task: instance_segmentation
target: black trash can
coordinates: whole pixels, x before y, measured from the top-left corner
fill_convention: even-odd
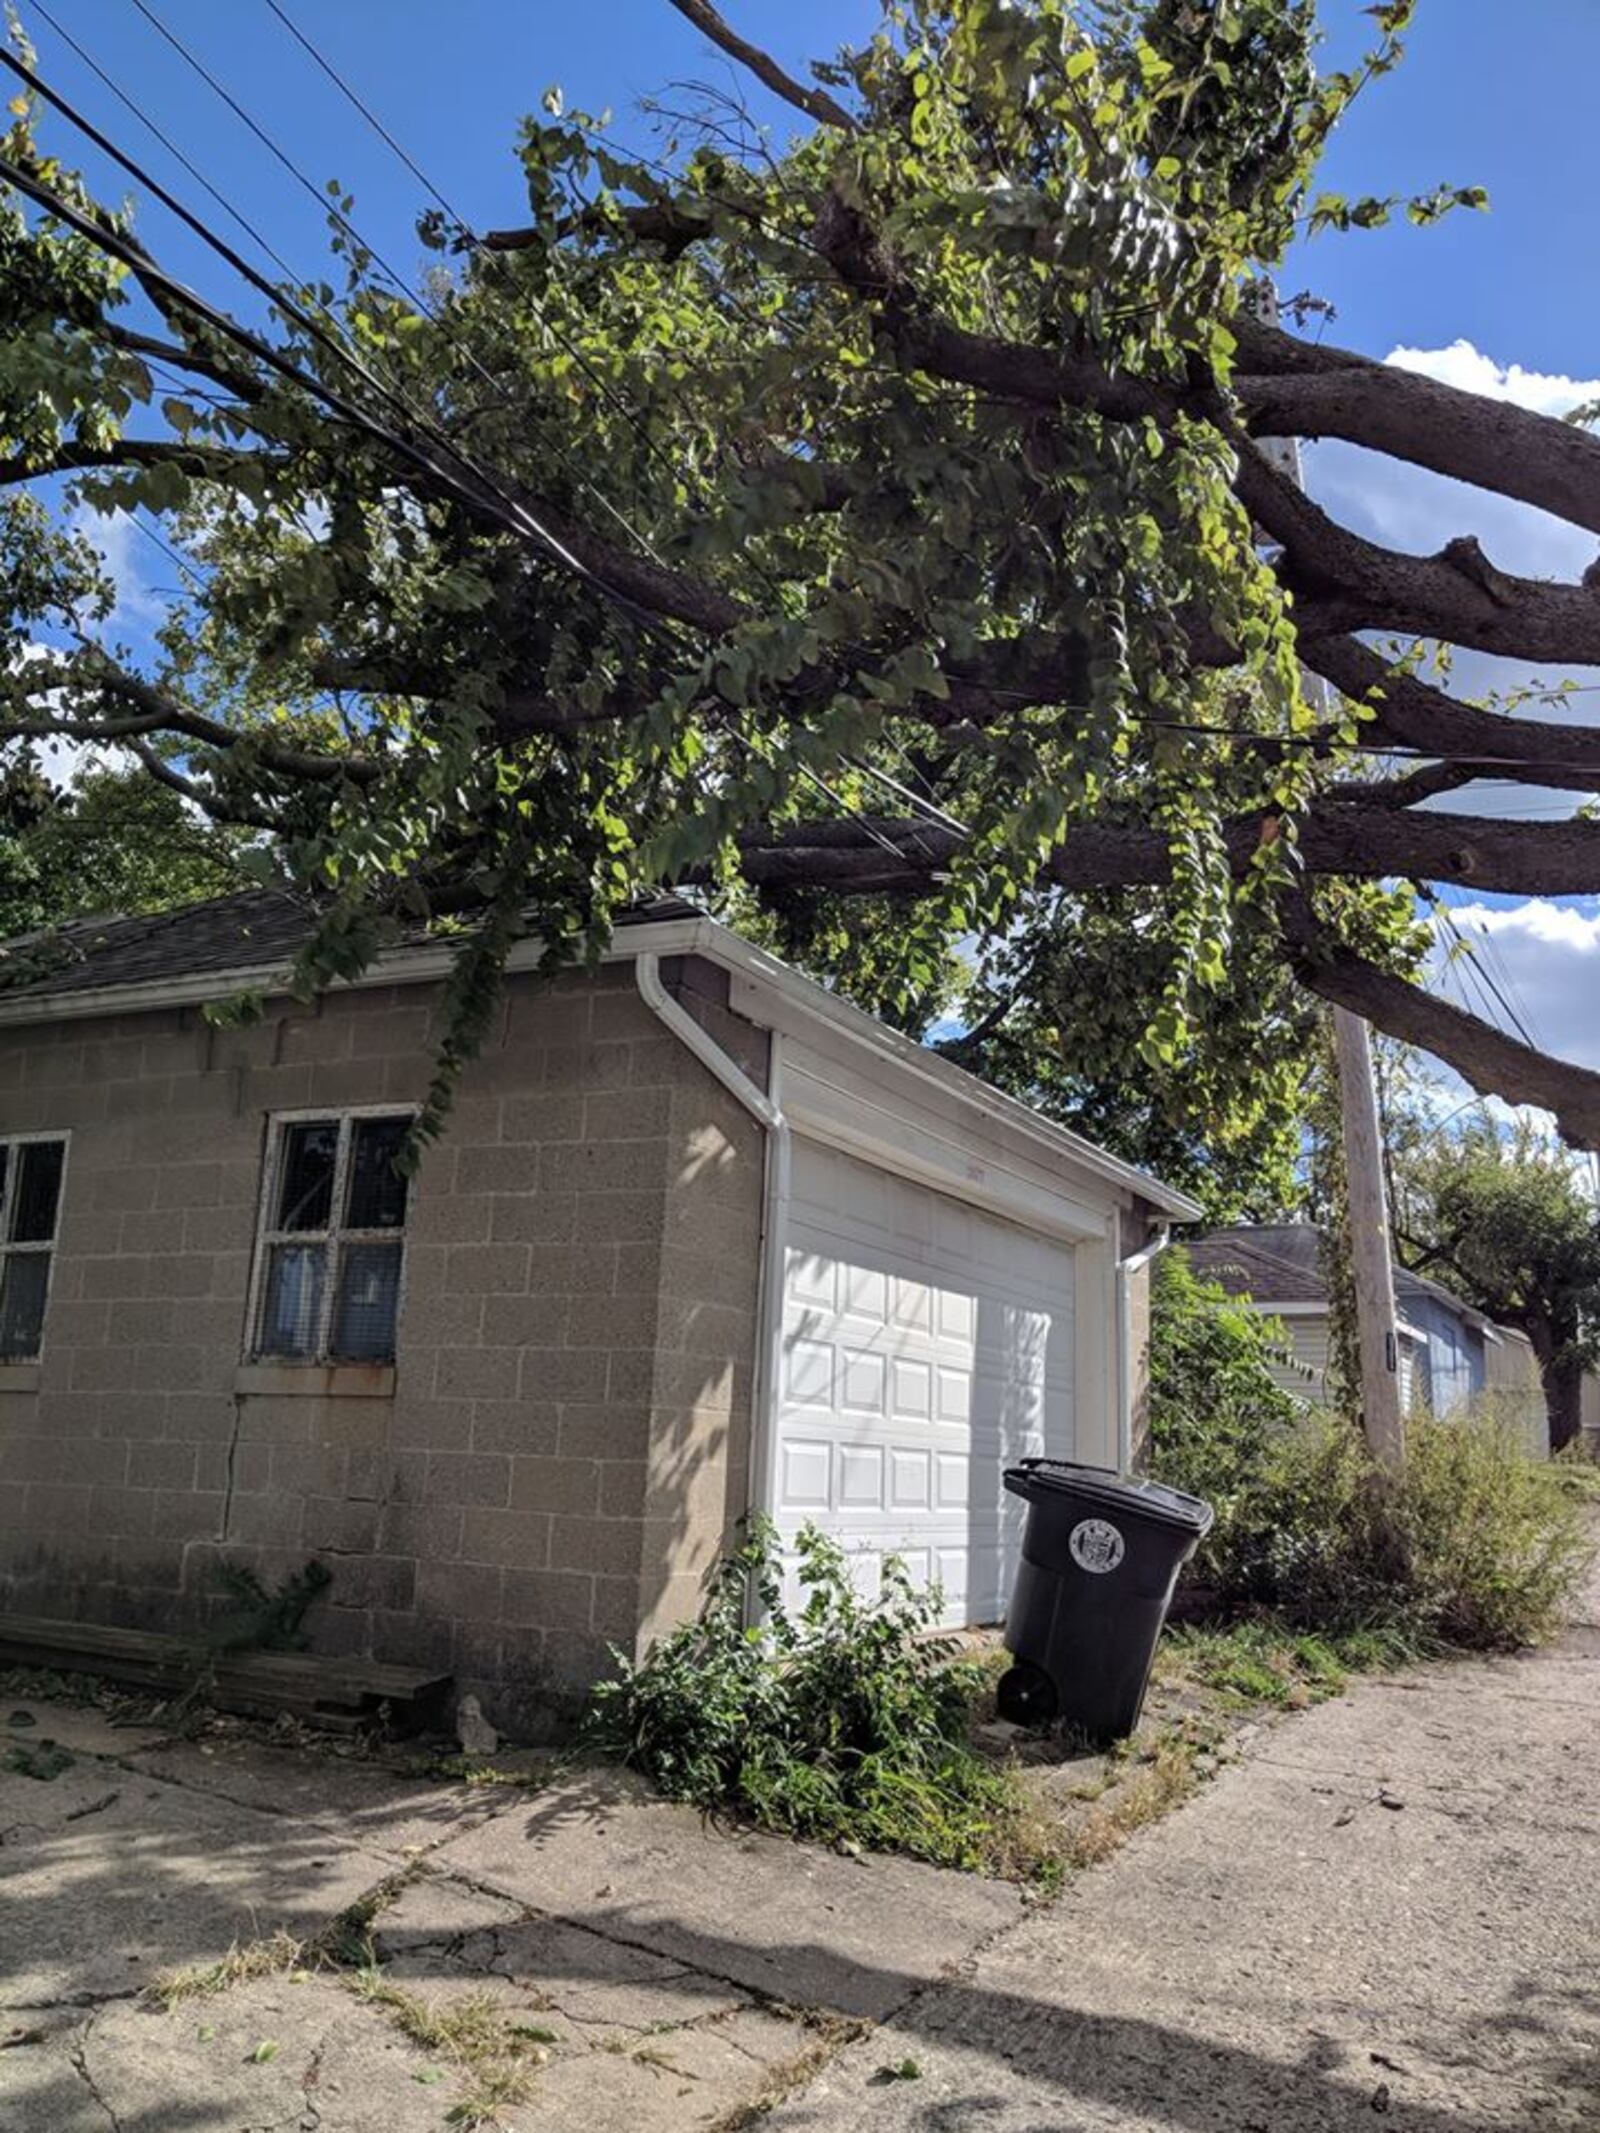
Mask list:
[[[1058,1720],[1099,1741],[1124,1737],[1135,1727],[1178,1572],[1213,1524],[1210,1504],[1159,1483],[1049,1459],[1029,1459],[1005,1472],[1003,1485],[1029,1505],[1020,1562],[1006,1623],[1005,1644],[1017,1661],[997,1686],[998,1712],[1013,1723],[1043,1726]]]

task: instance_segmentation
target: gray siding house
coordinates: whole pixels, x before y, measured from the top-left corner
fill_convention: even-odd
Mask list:
[[[1192,1204],[881,1026],[683,905],[665,905],[622,927],[597,971],[536,979],[537,944],[516,949],[496,1031],[466,1076],[448,1131],[408,1182],[389,1161],[428,1081],[446,951],[419,940],[308,1008],[285,995],[282,976],[307,920],[289,900],[259,892],[160,917],[79,926],[47,951],[13,943],[0,1000],[0,1602],[20,1613],[174,1630],[205,1618],[224,1557],[276,1579],[320,1557],[334,1577],[307,1624],[315,1649],[447,1670],[511,1724],[553,1683],[581,1683],[695,1609],[706,1572],[747,1510],[765,1510],[786,1535],[815,1520],[853,1549],[865,1580],[891,1549],[942,1590],[952,1623],[1001,1613],[1018,1539],[1000,1468],[1030,1450],[1126,1464],[1136,1441],[1148,1248]],[[222,1030],[201,1010],[244,985],[268,995],[259,1024]]]
[[[1548,1449],[1543,1398],[1525,1337],[1498,1325],[1437,1282],[1397,1266],[1394,1285],[1399,1322],[1402,1405],[1407,1409],[1424,1408],[1441,1417],[1463,1412],[1489,1392],[1518,1420],[1541,1451]],[[1281,1322],[1291,1356],[1277,1373],[1285,1389],[1313,1402],[1324,1396],[1330,1323],[1327,1290],[1317,1265],[1318,1235],[1312,1224],[1244,1225],[1205,1233],[1187,1246],[1195,1270]]]

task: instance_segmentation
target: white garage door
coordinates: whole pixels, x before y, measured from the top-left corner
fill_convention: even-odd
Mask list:
[[[940,1583],[948,1625],[998,1620],[1005,1613],[1023,1510],[1002,1488],[1003,1467],[1028,1454],[1072,1455],[1073,1249],[815,1143],[794,1143],[777,1456],[777,1519],[786,1538],[812,1520],[852,1550],[864,1589],[873,1589],[882,1555],[900,1554],[918,1581]]]

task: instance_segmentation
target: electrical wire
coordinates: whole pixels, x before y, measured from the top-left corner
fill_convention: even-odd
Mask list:
[[[0,61],[155,197],[253,287],[370,388],[409,417],[489,494],[476,493],[408,438],[388,428],[159,267],[149,252],[88,216],[22,166],[0,156],[0,175],[45,211],[129,269],[147,287],[154,285],[230,342],[312,397],[349,425],[374,438],[484,515],[489,498],[504,507],[494,515],[503,528],[538,543],[550,556],[649,627],[663,628],[664,618],[644,608],[585,564],[532,512],[372,371],[313,316],[275,287],[136,161],[14,54],[0,47]]]
[[[264,361],[341,417],[366,431],[426,470],[433,479],[441,479],[440,469],[428,455],[421,453],[405,438],[399,437],[282,356],[256,335],[250,334],[164,272],[147,255],[97,226],[21,168],[0,159],[0,170],[46,210],[63,216],[78,232],[191,307],[204,320],[258,360]],[[12,54],[0,51],[5,64],[165,205],[268,300],[283,309],[337,359],[416,420],[417,413],[394,388],[378,378],[315,319],[264,280],[248,263],[101,131]],[[560,561],[653,627],[661,627],[663,619],[610,586],[576,557],[516,499],[500,489],[493,476],[463,453],[447,435],[437,431],[438,442],[478,481],[482,482],[509,507],[513,517],[500,523],[526,537],[529,531]],[[1176,721],[1151,714],[1128,713],[1133,722],[1142,722],[1216,741],[1237,741],[1261,747],[1325,747],[1325,743],[1314,735],[1275,735],[1199,722]],[[1488,766],[1524,769],[1568,769],[1585,773],[1591,766],[1555,758],[1490,756],[1469,750],[1437,755],[1398,756],[1391,748],[1356,741],[1355,749],[1384,755],[1396,761],[1474,761]],[[201,74],[260,137],[267,138],[260,127],[170,32],[143,0],[134,0],[135,7],[172,43],[186,54]],[[152,125],[150,130],[172,151],[214,198],[219,196],[209,182],[168,138]],[[1031,705],[1038,700],[1032,692],[997,688],[990,693]],[[234,218],[275,260],[278,256],[259,231],[235,213]],[[482,509],[483,499],[451,483],[477,509]],[[296,170],[296,177],[321,201],[310,181]],[[359,109],[365,109],[348,85],[340,84]],[[352,231],[352,240],[371,251],[357,232]],[[86,57],[75,40],[65,38],[75,51]],[[409,169],[421,170],[408,156],[404,158]],[[429,181],[430,194],[443,198]],[[52,16],[45,17],[65,37]],[[279,161],[289,162],[274,145]],[[106,79],[101,69],[94,67],[102,80]],[[293,281],[292,271],[279,259]],[[939,819],[925,807],[930,819]],[[384,129],[380,129],[402,155]]]
[[[263,0],[267,8],[460,231],[482,261],[509,273],[509,258],[488,245],[350,83],[275,0]],[[575,342],[560,332],[530,289],[522,292],[538,322],[609,405],[634,432],[649,455],[690,492],[700,486],[702,508],[711,502],[709,492],[654,439],[639,415]],[[474,356],[475,367],[508,406],[515,404]],[[771,591],[780,591],[779,581],[754,557],[751,562]],[[603,506],[627,525],[609,499],[584,481]],[[661,561],[643,535],[629,528],[656,561]],[[146,13],[143,0],[133,0]]]
[[[515,405],[510,396],[447,319],[321,189],[180,36],[167,25],[146,0],[130,0],[136,10],[275,159],[319,208],[327,213],[352,244],[360,248],[419,313],[439,327],[451,345],[506,407]],[[576,485],[585,489],[656,562],[662,561],[650,543],[564,454],[557,453]],[[214,197],[220,197],[202,176],[199,180]],[[297,279],[292,270],[284,266],[292,281]],[[406,401],[415,419],[417,410]],[[283,267],[276,252],[270,254]]]

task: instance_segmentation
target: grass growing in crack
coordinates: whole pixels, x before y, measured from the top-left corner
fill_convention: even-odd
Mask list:
[[[146,1994],[169,2012],[186,2001],[219,1995],[235,1985],[270,1976],[282,1975],[306,1965],[308,1945],[281,1928],[269,1936],[253,1943],[236,1944],[217,1962],[185,1966],[161,1973],[146,1987]]]
[[[506,2109],[527,2101],[533,2092],[533,2072],[549,2058],[534,2028],[508,2020],[504,2005],[489,1993],[475,1993],[430,2001],[392,1982],[374,1965],[355,1972],[347,1982],[360,2001],[380,2009],[402,2035],[425,2051],[449,2063],[463,2082],[462,2097],[447,2115],[449,2124],[468,2129],[495,2127]]]
[[[424,1870],[415,1864],[388,1877],[338,1913],[308,1946],[318,1959],[332,1968],[363,1971],[375,1964],[372,1930],[376,1920]]]
[[[874,2027],[869,2021],[803,2010],[796,2015],[813,2039],[804,2049],[768,2069],[759,2091],[708,2123],[703,2133],[747,2133],[791,2095],[808,2086],[845,2047],[866,2037]]]
[[[1163,1735],[1124,1779],[1112,1786],[1078,1823],[1057,1833],[1062,1869],[1083,1869],[1100,1863],[1116,1852],[1136,1830],[1157,1819],[1181,1803],[1201,1782],[1195,1743],[1178,1733]]]

